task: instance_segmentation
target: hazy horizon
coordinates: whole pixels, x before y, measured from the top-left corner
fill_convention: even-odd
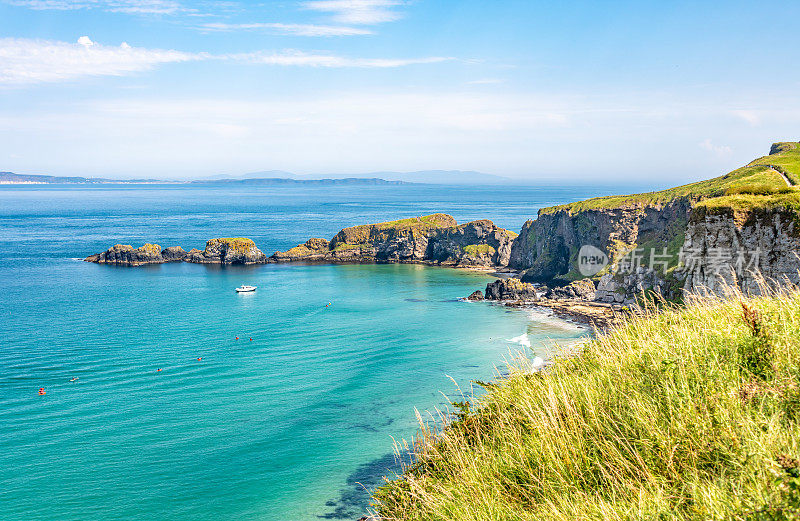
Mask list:
[[[713,1],[669,5],[655,2],[566,3],[509,1],[489,4],[475,1],[325,0],[264,3],[245,2],[205,3],[171,0],[0,0],[0,126],[5,138],[0,144],[0,171],[64,176],[185,178],[280,169],[301,175],[350,174],[381,171],[458,170],[483,172],[517,180],[622,181],[644,177],[672,185],[720,175],[766,153],[771,142],[800,139],[799,72],[775,49],[795,49],[800,39],[794,27],[800,7],[779,2],[731,4],[722,9]],[[735,38],[763,25],[771,28],[756,38]]]

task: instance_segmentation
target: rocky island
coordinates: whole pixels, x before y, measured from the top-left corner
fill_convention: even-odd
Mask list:
[[[488,220],[481,220],[459,225],[452,216],[443,213],[395,221],[344,228],[330,240],[313,238],[285,252],[275,252],[270,258],[263,254],[249,238],[218,238],[207,241],[204,251],[193,249],[187,252],[178,246],[163,249],[157,244],[146,244],[137,248],[127,245],[116,244],[104,252],[87,257],[84,261],[132,267],[178,261],[209,264],[260,264],[278,262],[370,263],[383,262],[415,262],[445,266],[479,268],[502,268],[508,264],[515,233],[498,227]]]
[[[204,264],[257,264],[265,262],[266,256],[257,248],[252,240],[247,238],[218,238],[207,241],[204,251],[193,249],[187,252],[178,245],[162,249],[160,245],[148,243],[136,249],[129,245],[116,244],[104,252],[87,257],[83,261],[132,267],[173,262],[186,262]]]

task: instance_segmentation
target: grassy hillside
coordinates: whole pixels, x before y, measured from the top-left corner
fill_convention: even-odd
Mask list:
[[[795,188],[789,188],[783,178],[775,169],[780,169],[793,184],[800,183],[800,146],[793,142],[774,143],[770,155],[760,158],[723,176],[659,191],[628,195],[600,197],[574,203],[545,208],[542,213],[550,213],[560,210],[567,210],[573,213],[588,210],[638,206],[665,203],[678,198],[686,198],[696,201],[744,193],[749,194],[770,195],[794,192]],[[767,199],[756,199],[753,203],[757,204]]]
[[[430,521],[608,519],[760,519],[800,519],[800,296],[795,293],[755,299],[706,300],[651,316],[635,318],[620,330],[589,342],[580,356],[560,359],[544,372],[532,373],[523,361],[506,377],[488,386],[488,392],[473,405],[456,404],[453,424],[441,431],[429,426],[416,445],[416,461],[403,476],[379,489],[375,495],[379,513],[388,519]]]
[[[764,165],[770,165],[784,173],[790,180],[794,184],[800,184],[800,143],[794,142],[780,142],[773,144],[770,155],[762,157],[752,162],[747,166]]]

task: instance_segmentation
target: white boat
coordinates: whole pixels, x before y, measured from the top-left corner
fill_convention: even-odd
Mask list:
[[[258,288],[255,286],[247,285],[243,285],[241,286],[236,288],[236,292],[240,293],[245,292],[253,292]]]

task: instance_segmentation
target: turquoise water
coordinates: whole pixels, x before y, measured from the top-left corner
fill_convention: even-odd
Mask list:
[[[178,264],[131,269],[89,264],[77,260],[117,242],[201,247],[207,238],[232,235],[252,237],[265,252],[284,249],[311,236],[331,237],[341,226],[443,211],[462,221],[485,216],[515,230],[542,205],[595,195],[600,189],[583,190],[402,187],[359,189],[248,189],[149,187],[7,187],[0,189],[0,274],[4,294],[0,304],[0,517],[5,520],[121,519],[214,520],[354,519],[364,514],[367,488],[393,467],[392,440],[412,436],[416,428],[415,408],[423,412],[446,404],[443,392],[458,398],[454,381],[468,394],[471,379],[488,379],[519,344],[508,340],[527,332],[536,354],[546,356],[555,348],[550,340],[573,341],[585,333],[578,327],[528,311],[457,300],[492,279],[483,273],[409,265],[220,267]],[[260,287],[255,294],[236,294],[232,289],[245,282]]]

